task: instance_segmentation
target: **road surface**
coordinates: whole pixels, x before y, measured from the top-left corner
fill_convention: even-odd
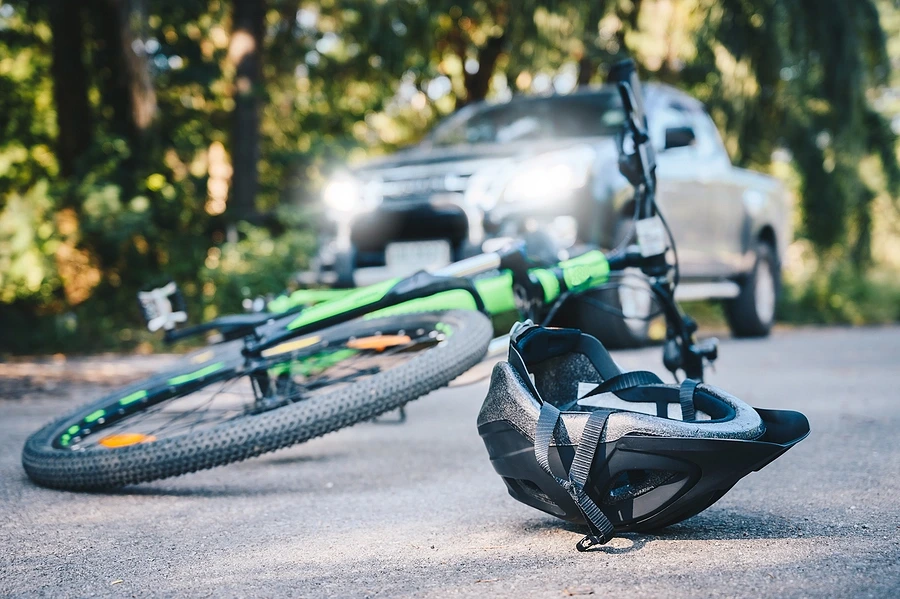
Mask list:
[[[107,494],[75,494],[38,488],[29,482],[18,463],[26,435],[75,401],[86,400],[96,388],[76,375],[95,362],[67,362],[70,372],[46,382],[37,368],[29,382],[0,377],[0,595],[95,596],[492,597],[737,597],[900,597],[900,328],[844,329],[783,330],[768,340],[723,342],[720,361],[709,380],[756,406],[800,410],[810,418],[812,435],[759,473],[751,474],[705,513],[656,534],[626,534],[599,551],[583,554],[574,550],[581,531],[512,500],[490,465],[474,423],[487,383],[439,391],[410,405],[406,425],[364,424],[309,443],[236,465]],[[625,368],[660,368],[659,348],[615,354]]]

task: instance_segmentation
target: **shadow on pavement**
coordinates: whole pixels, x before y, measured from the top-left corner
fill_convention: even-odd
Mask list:
[[[610,554],[622,554],[640,550],[651,540],[726,540],[749,539],[782,539],[806,536],[827,536],[831,531],[819,524],[805,520],[797,521],[768,513],[752,512],[742,512],[730,509],[715,509],[710,512],[697,515],[679,523],[655,531],[618,533],[611,544],[595,547],[590,551],[598,551]],[[522,526],[522,533],[526,535],[538,533],[548,530],[564,530],[579,535],[587,534],[587,527],[560,520],[548,519],[543,521],[530,523]]]
[[[629,553],[642,549],[650,539],[643,533],[619,533],[610,543],[592,548],[589,552],[605,553],[613,555]],[[529,523],[523,527],[523,535],[534,535],[549,531],[563,530],[573,533],[572,546],[587,532],[587,527],[560,520],[548,519],[542,521]]]
[[[263,486],[224,484],[211,484],[207,486],[161,486],[151,485],[143,486],[137,485],[103,491],[92,491],[87,493],[97,495],[122,496],[206,498],[238,498],[261,497],[286,494],[296,494],[301,491],[291,488],[287,489],[283,486],[271,485]]]
[[[775,539],[794,538],[805,534],[801,529],[819,528],[819,526],[807,521],[798,521],[770,513],[754,512],[744,512],[732,509],[714,509],[695,516],[684,521],[652,533],[656,538],[670,540],[725,540],[748,539]],[[817,532],[828,534],[825,529]]]
[[[273,454],[260,456],[253,458],[254,462],[244,462],[249,463],[272,465],[287,465],[307,463],[320,463],[329,461],[335,458],[342,457],[347,454],[335,453],[312,455],[279,455]],[[234,466],[240,466],[239,463]],[[230,464],[224,467],[231,466]]]
[[[223,497],[262,497],[272,495],[320,492],[323,488],[321,475],[310,473],[306,476],[300,476],[297,471],[291,471],[289,476],[285,476],[287,466],[305,464],[324,464],[345,454],[325,454],[321,455],[295,455],[269,456],[229,465],[224,470],[219,468],[161,480],[118,488],[90,491],[68,491],[42,487],[31,481],[23,471],[20,478],[21,485],[65,493],[77,493],[83,495],[110,496],[158,496],[212,498]],[[232,471],[226,478],[215,480],[190,480],[196,477],[213,476],[226,470]]]

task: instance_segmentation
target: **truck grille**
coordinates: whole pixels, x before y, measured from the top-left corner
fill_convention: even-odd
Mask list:
[[[426,199],[434,195],[450,193],[457,193],[465,191],[470,175],[448,174],[397,180],[386,180],[381,183],[382,199],[387,202],[394,201],[408,201],[412,199]]]

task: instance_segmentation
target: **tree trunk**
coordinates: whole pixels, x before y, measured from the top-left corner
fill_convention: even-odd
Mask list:
[[[464,77],[466,92],[465,104],[485,100],[497,61],[504,49],[506,38],[506,32],[502,35],[488,38],[486,45],[479,50],[478,57],[479,68],[477,72],[473,73],[466,72]]]
[[[233,0],[233,28],[229,50],[229,58],[235,66],[234,95],[234,109],[232,143],[233,176],[231,205],[229,210],[232,220],[257,220],[258,216],[255,201],[258,190],[258,164],[260,156],[260,99],[262,84],[262,50],[265,22],[265,0]]]
[[[99,61],[109,68],[109,73],[101,88],[105,103],[113,109],[112,131],[128,140],[135,158],[140,156],[146,144],[146,135],[156,114],[156,98],[151,79],[149,62],[143,48],[143,44],[132,25],[132,19],[141,20],[143,12],[134,9],[132,0],[104,0],[94,3],[94,34],[100,44]]]
[[[122,38],[121,46],[127,69],[132,121],[139,135],[144,136],[151,126],[156,115],[157,105],[149,61],[146,52],[135,50],[136,41],[143,47],[145,29],[147,17],[146,0],[108,0],[117,10]]]
[[[577,83],[579,87],[588,86],[593,76],[597,72],[598,66],[595,60],[597,51],[596,44],[598,33],[598,25],[600,20],[606,12],[606,0],[593,0],[587,4],[587,11],[584,17],[584,23],[582,37],[582,53],[578,60],[578,70]]]
[[[54,85],[53,90],[58,129],[57,150],[61,175],[68,178],[75,173],[76,161],[89,146],[92,138],[91,113],[88,97],[88,81],[84,58],[84,29],[83,12],[79,3],[68,0],[57,0],[50,5],[50,24],[52,32],[52,64],[51,69]]]
[[[588,86],[593,75],[596,70],[596,68],[593,61],[589,55],[586,49],[584,53],[578,61],[578,68],[577,85],[580,87]]]

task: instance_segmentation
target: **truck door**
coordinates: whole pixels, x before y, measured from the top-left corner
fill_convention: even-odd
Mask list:
[[[703,170],[705,181],[705,201],[702,209],[707,213],[709,225],[706,242],[711,275],[725,277],[740,271],[746,234],[745,227],[747,220],[743,199],[745,189],[740,180],[739,169],[734,168],[721,141],[717,128],[711,119],[703,110],[695,109],[690,112],[696,139],[696,157]]]
[[[691,110],[673,98],[662,98],[648,120],[651,138],[658,153],[657,158],[658,200],[663,214],[669,224],[675,239],[682,274],[693,278],[710,276],[714,269],[710,260],[711,244],[709,237],[710,220],[707,208],[709,201],[707,185],[708,173],[699,159],[696,144],[670,149],[665,148],[666,130],[673,128],[694,127]]]

